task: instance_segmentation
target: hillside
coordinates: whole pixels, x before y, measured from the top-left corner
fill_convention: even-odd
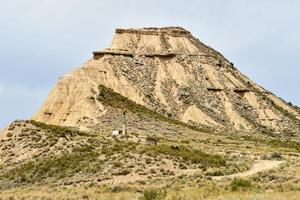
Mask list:
[[[101,51],[96,51],[93,58],[74,71],[60,78],[41,108],[30,120],[16,120],[0,132],[0,199],[48,199],[171,200],[222,199],[226,200],[249,199],[288,199],[295,200],[300,198],[300,113],[298,107],[291,105],[253,82],[243,75],[227,60],[219,53],[199,41],[187,31],[179,27],[168,27],[164,28],[117,29],[111,46]]]
[[[79,127],[83,129],[98,123],[105,110],[104,105],[90,101],[98,92],[98,85],[101,84],[111,89],[135,102],[163,115],[198,127],[209,128],[221,132],[231,130],[247,132],[275,132],[279,134],[294,133],[300,133],[300,114],[299,109],[289,104],[250,80],[235,68],[233,64],[216,51],[202,43],[189,32],[179,27],[168,27],[166,28],[122,29],[117,29],[110,47],[103,50],[94,52],[94,58],[72,72],[60,78],[57,84],[53,89],[41,109],[33,116],[34,120],[57,125]]]

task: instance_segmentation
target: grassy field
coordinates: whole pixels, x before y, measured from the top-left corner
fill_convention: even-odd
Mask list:
[[[159,189],[149,188],[142,191],[136,187],[125,187],[120,186],[108,187],[102,186],[98,187],[94,186],[78,186],[76,187],[54,187],[56,188],[46,187],[22,188],[8,190],[1,193],[0,199],[73,199],[83,199],[118,200],[163,200],[161,199],[170,200],[242,200],[281,200],[285,199],[294,200],[299,200],[299,191],[273,191],[269,190],[265,191],[259,190],[246,190],[242,191],[220,190],[216,188],[216,186],[205,187],[201,188],[189,187],[182,188],[176,187],[169,189]]]

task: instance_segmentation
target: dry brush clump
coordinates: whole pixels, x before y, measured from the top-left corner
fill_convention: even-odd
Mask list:
[[[207,166],[216,167],[224,166],[226,165],[226,161],[225,160],[222,156],[218,155],[213,155],[205,153],[199,150],[193,149],[188,148],[184,146],[176,146],[172,145],[158,144],[160,145],[156,145],[146,146],[143,150],[143,152],[148,153],[152,153],[155,155],[165,155],[170,156],[173,158],[181,159],[185,162],[190,162],[192,163],[201,165],[203,167],[209,167]]]
[[[164,200],[166,198],[167,194],[167,193],[166,189],[149,188],[148,188],[144,190],[141,197],[140,196],[139,200]]]
[[[252,183],[248,180],[240,178],[236,178],[230,183],[230,187],[232,191],[244,191],[250,189],[252,187]]]

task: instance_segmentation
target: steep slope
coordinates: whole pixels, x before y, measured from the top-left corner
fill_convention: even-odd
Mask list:
[[[198,169],[209,167],[229,167],[233,173],[245,168],[237,168],[234,163],[238,160],[231,157],[225,159],[225,155],[218,155],[219,151],[212,149],[205,152],[198,148],[178,142],[188,138],[184,135],[190,136],[202,134],[207,137],[207,134],[199,132],[181,122],[165,117],[118,94],[102,85],[98,86],[99,93],[94,100],[105,106],[107,112],[102,115],[98,124],[88,128],[98,131],[88,132],[83,132],[73,128],[45,124],[31,120],[25,121],[15,121],[0,134],[0,189],[24,185],[38,184],[47,185],[69,185],[86,182],[109,183],[119,183],[133,181],[146,180],[154,178],[168,178],[184,173],[184,169]],[[122,123],[122,113],[125,109],[127,113],[127,127],[131,134],[126,136],[115,137],[111,136],[111,130]],[[171,141],[178,141],[177,144]]]
[[[103,50],[94,52],[94,57],[79,68],[61,78],[50,94],[43,106],[33,117],[34,120],[57,125],[79,127],[83,129],[88,129],[101,121],[101,117],[106,113],[106,107],[100,102],[93,100],[99,92],[99,84],[103,85],[126,97],[135,102],[164,115],[199,127],[207,127],[222,131],[230,129],[234,130],[252,132],[283,132],[288,133],[293,132],[300,133],[300,113],[298,109],[256,84],[241,73],[226,59],[218,52],[200,42],[189,32],[179,27],[166,27],[164,28],[122,29],[117,29],[110,47]]]

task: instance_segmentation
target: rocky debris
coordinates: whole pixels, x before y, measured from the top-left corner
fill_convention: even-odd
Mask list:
[[[185,36],[191,33],[180,27],[171,27],[157,28],[153,27],[153,28],[133,29],[122,29],[118,28],[115,32],[118,34],[122,34],[126,33],[133,34],[150,35],[167,35],[175,37],[184,36]]]

